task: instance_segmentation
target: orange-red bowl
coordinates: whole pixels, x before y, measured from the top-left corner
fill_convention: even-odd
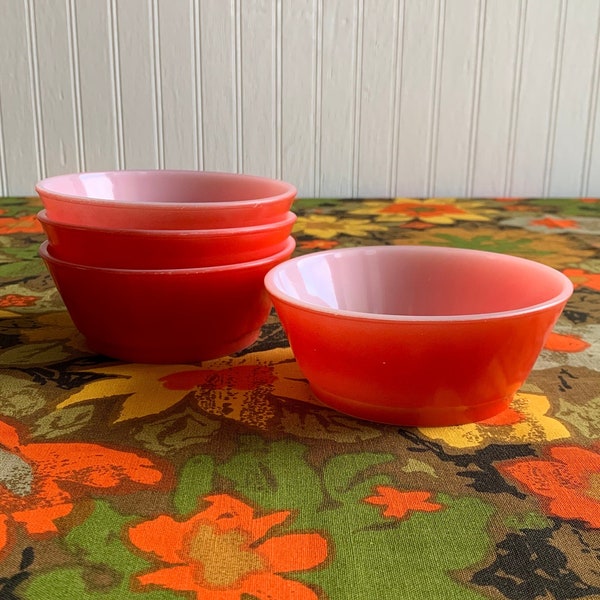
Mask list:
[[[52,256],[47,240],[40,246],[40,254],[47,266],[75,325],[85,337],[92,350],[124,361],[154,363],[190,363],[220,357],[247,347],[256,339],[272,305],[264,286],[264,277],[268,270],[290,257],[295,247],[294,239],[289,237],[285,248],[272,256],[247,263],[190,269],[144,270],[98,268],[67,262]]]
[[[503,411],[531,371],[547,337],[574,289],[569,279],[556,270],[536,262],[500,254],[470,250],[418,246],[354,247],[320,252],[292,259],[272,269],[264,280],[288,336],[293,351],[316,396],[326,404],[345,413],[370,420],[406,426],[452,425],[485,419]]]
[[[36,188],[50,219],[70,224],[122,229],[199,229],[250,226],[279,221],[291,207],[296,195],[296,188],[287,182],[241,174],[194,171],[164,170],[126,170],[92,173],[76,173],[51,177],[38,182]]]
[[[38,216],[50,243],[51,253],[57,259],[89,266],[132,269],[157,269],[191,268],[221,265],[252,261],[267,257],[285,249],[297,216],[293,212],[286,212],[278,222],[261,225],[220,229],[190,230],[162,230],[114,229],[91,226],[65,224],[48,218],[46,210],[41,210]]]

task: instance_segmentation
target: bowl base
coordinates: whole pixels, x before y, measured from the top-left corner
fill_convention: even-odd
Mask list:
[[[86,338],[87,343],[91,350],[111,358],[126,362],[154,364],[180,364],[197,363],[224,357],[249,347],[258,337],[261,329],[257,329],[235,340],[218,345],[214,344],[207,348],[201,345],[197,347],[186,347],[166,345],[159,347],[135,347],[125,346],[104,341]]]
[[[434,427],[460,425],[488,419],[507,409],[513,398],[513,394],[486,403],[467,406],[426,408],[415,409],[393,406],[370,405],[347,398],[338,396],[311,384],[311,390],[317,399],[327,406],[345,414],[365,420],[386,424],[408,427]]]

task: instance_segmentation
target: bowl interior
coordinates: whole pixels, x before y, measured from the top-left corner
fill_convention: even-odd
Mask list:
[[[313,309],[392,318],[399,317],[410,319],[458,319],[466,317],[485,318],[491,315],[516,313],[558,303],[568,298],[572,291],[572,284],[562,273],[539,263],[501,254],[468,250],[417,246],[391,246],[354,248],[322,252],[294,259],[275,269],[268,277],[267,286],[271,291],[289,301]]]
[[[295,188],[285,182],[247,175],[211,172],[163,170],[150,170],[148,171],[123,171],[88,173],[79,173],[50,177],[38,183],[37,188],[38,192],[60,196],[66,199],[76,200],[124,202],[128,203],[159,204],[165,203],[176,204],[236,202],[258,201],[286,195],[295,195]]]

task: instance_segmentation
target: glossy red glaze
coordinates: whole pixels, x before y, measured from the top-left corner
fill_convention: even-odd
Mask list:
[[[428,426],[451,425],[486,419],[505,409],[532,369],[546,339],[572,292],[572,283],[559,272],[535,262],[499,254],[446,248],[392,246],[335,250],[295,258],[273,269],[266,277],[266,285],[289,339],[294,353],[316,396],[329,406],[360,418],[406,426]]]
[[[36,189],[51,219],[65,223],[122,229],[200,229],[251,226],[278,221],[291,207],[296,195],[295,187],[283,181],[241,174],[197,171],[163,170],[127,170],[92,173],[76,173],[51,177],[38,182]]]
[[[264,258],[284,250],[296,219],[295,213],[286,212],[278,222],[258,226],[234,228],[184,231],[178,230],[122,230],[65,224],[51,220],[43,209],[38,216],[50,243],[50,251],[55,258],[84,265],[112,268],[141,269],[154,269],[191,268],[247,262]]]
[[[189,363],[220,357],[245,348],[256,339],[272,305],[263,284],[265,272],[290,257],[295,247],[295,240],[290,237],[284,250],[269,258],[242,264],[206,268],[151,271],[86,267],[59,260],[49,254],[47,241],[41,245],[40,251],[74,323],[94,351],[125,361],[151,363]]]

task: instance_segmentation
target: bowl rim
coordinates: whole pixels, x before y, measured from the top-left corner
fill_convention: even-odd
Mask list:
[[[283,180],[242,173],[225,172],[221,171],[170,169],[125,169],[114,170],[67,173],[44,178],[35,184],[35,190],[41,196],[46,196],[67,203],[90,205],[96,207],[107,207],[127,209],[143,207],[152,210],[164,210],[168,208],[179,210],[218,209],[238,207],[251,207],[255,205],[266,205],[296,198],[297,190],[295,186]],[[281,193],[251,199],[211,202],[153,202],[117,200],[72,194],[68,194],[47,188],[52,183],[64,179],[72,177],[111,175],[121,176],[126,175],[141,176],[146,174],[194,177],[211,177],[240,180],[246,179],[256,183],[277,184],[282,187]]]
[[[150,275],[160,276],[183,275],[189,275],[220,272],[247,270],[260,267],[285,260],[294,250],[297,242],[293,236],[288,236],[284,248],[266,257],[246,262],[240,262],[201,267],[172,268],[168,269],[138,269],[120,268],[100,267],[71,262],[52,256],[49,251],[50,242],[45,239],[41,244],[38,251],[39,256],[46,262],[67,268],[129,276]]]
[[[88,232],[136,237],[140,238],[147,237],[185,237],[214,238],[266,233],[293,226],[297,220],[297,215],[291,211],[287,211],[282,219],[274,222],[248,226],[208,229],[139,229],[100,227],[92,225],[70,223],[52,219],[47,216],[47,209],[41,209],[36,216],[42,225],[47,224],[58,229],[64,229]]]
[[[545,310],[567,301],[572,295],[574,287],[570,279],[560,271],[537,261],[498,252],[440,246],[418,245],[376,245],[340,248],[319,251],[295,257],[273,267],[265,276],[265,286],[269,294],[274,298],[289,305],[318,314],[371,322],[436,324],[495,320],[521,316]],[[469,313],[454,315],[403,315],[363,312],[318,305],[295,297],[282,290],[276,281],[278,274],[300,262],[311,260],[319,260],[319,256],[342,254],[360,254],[377,252],[402,253],[408,249],[419,252],[472,255],[485,255],[498,260],[517,262],[545,273],[561,283],[560,292],[544,302],[509,310],[486,313]]]

